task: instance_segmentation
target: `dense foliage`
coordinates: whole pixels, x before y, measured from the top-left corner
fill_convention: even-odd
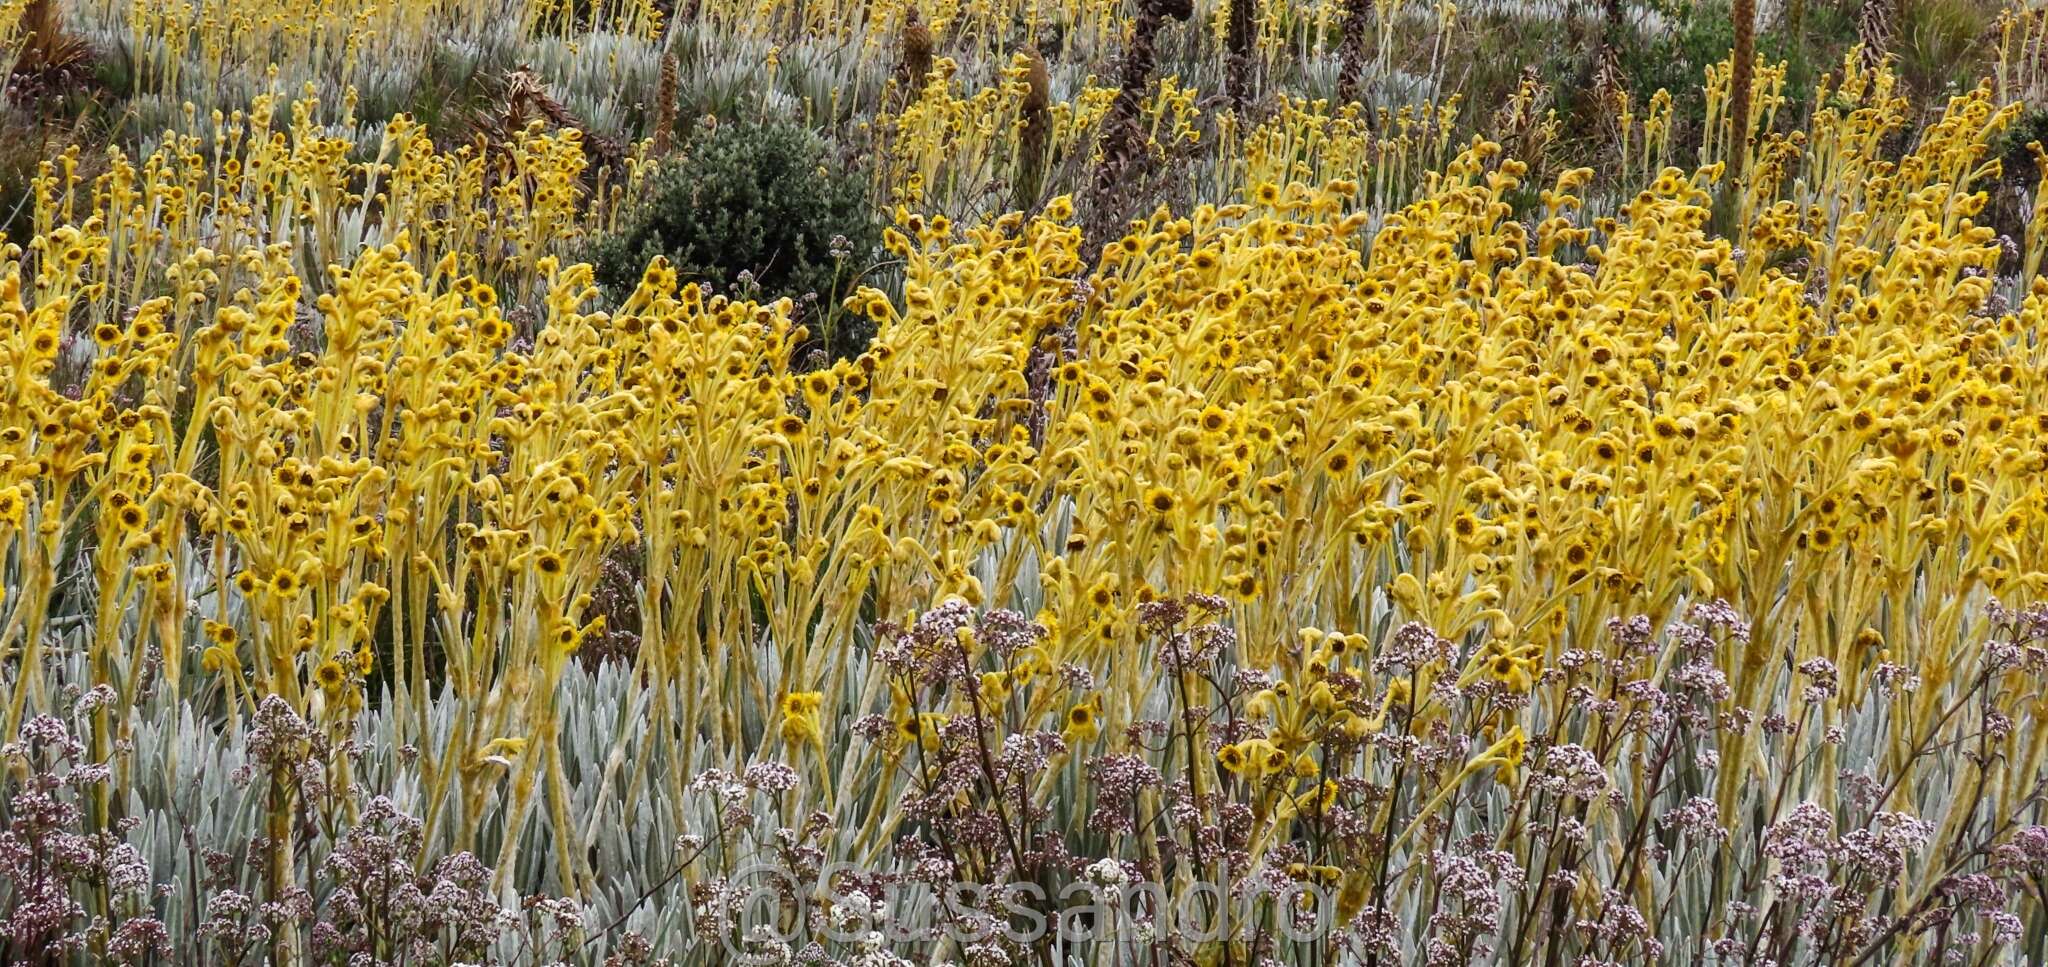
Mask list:
[[[862,173],[830,155],[826,143],[801,127],[784,123],[717,126],[689,145],[681,162],[665,169],[642,188],[642,198],[617,231],[597,240],[590,254],[600,284],[617,297],[631,292],[648,263],[663,257],[684,282],[724,286],[742,279],[752,295],[795,300],[806,320],[827,330],[838,320],[837,302],[876,261],[880,230]],[[870,331],[861,320],[849,320],[830,335],[828,349],[835,356],[850,356],[864,347]]]

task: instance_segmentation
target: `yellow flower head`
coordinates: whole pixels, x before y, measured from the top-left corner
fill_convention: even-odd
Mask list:
[[[1092,701],[1071,706],[1066,715],[1063,736],[1070,745],[1095,741],[1100,734],[1099,711]]]
[[[337,693],[347,681],[347,672],[339,662],[331,659],[322,663],[316,668],[315,675],[316,681],[322,689],[331,695]]]
[[[784,741],[794,745],[822,745],[822,730],[820,722],[823,692],[792,692],[785,695],[781,702],[782,715],[781,732]]]

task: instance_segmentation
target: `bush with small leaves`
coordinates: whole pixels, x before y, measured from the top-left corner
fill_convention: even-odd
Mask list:
[[[879,228],[868,194],[866,177],[833,156],[830,144],[804,127],[787,123],[720,125],[702,130],[680,159],[663,169],[618,232],[598,239],[590,254],[599,282],[612,298],[624,299],[656,256],[665,256],[683,280],[770,298],[789,297],[824,349],[836,357],[858,353],[872,333],[864,321],[838,312],[838,298],[861,279],[879,246]]]

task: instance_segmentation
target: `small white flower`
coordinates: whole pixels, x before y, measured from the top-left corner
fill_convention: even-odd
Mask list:
[[[855,893],[845,897],[833,905],[831,912],[831,919],[837,926],[844,927],[867,920],[873,914],[873,904],[869,897],[864,894]]]
[[[1098,885],[1109,886],[1121,886],[1128,882],[1129,876],[1122,864],[1113,859],[1105,858],[1089,866],[1086,872],[1087,878]]]

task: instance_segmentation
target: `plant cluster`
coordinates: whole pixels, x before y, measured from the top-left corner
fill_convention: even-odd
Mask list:
[[[769,298],[791,297],[803,319],[819,328],[825,349],[834,356],[850,357],[864,347],[869,333],[860,325],[837,326],[840,297],[869,271],[879,250],[879,228],[860,173],[842,169],[821,139],[803,129],[786,124],[717,127],[690,143],[682,160],[665,168],[642,188],[643,199],[616,232],[599,238],[589,254],[600,284],[618,297],[632,292],[647,264],[663,258],[686,284],[736,285]]]
[[[1603,168],[1577,167],[1554,79],[1528,69],[1469,120],[1446,55],[1463,22],[1453,4],[1108,5],[578,2],[181,5],[1,4],[0,30],[126,43],[138,99],[180,97],[147,142],[42,157],[0,265],[0,958],[76,963],[1065,963],[1984,963],[2048,958],[2048,609],[2048,359],[2048,196],[2031,97],[2048,18],[2018,10],[1999,21],[1995,76],[1945,97],[1854,50],[1832,71],[1709,59],[1697,99],[1630,90],[1618,50],[1596,72]],[[478,102],[416,115],[394,93],[417,70],[461,77]],[[689,116],[721,77],[739,77],[719,121]],[[461,68],[495,50],[533,58],[515,70]]]

